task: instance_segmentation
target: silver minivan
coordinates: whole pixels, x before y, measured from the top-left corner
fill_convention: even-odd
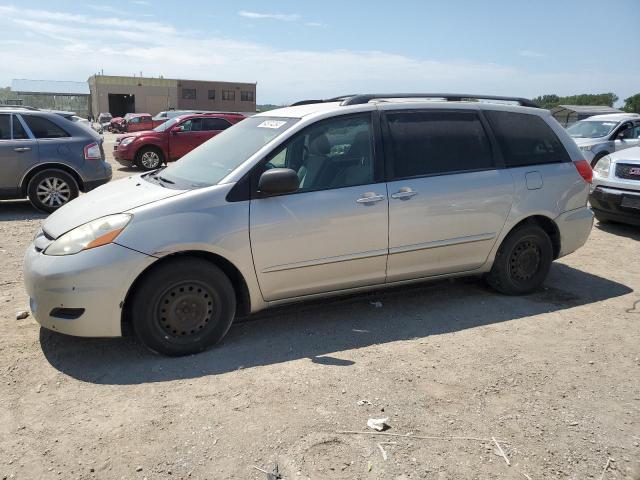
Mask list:
[[[521,98],[413,95],[359,95],[332,101],[308,101],[245,119],[166,168],[110,183],[70,203],[46,219],[25,256],[25,281],[35,319],[45,328],[77,336],[120,337],[127,322],[148,348],[169,355],[184,355],[204,350],[224,337],[235,317],[290,302],[455,276],[478,275],[503,294],[516,295],[532,292],[545,280],[552,261],[576,250],[586,242],[594,219],[587,202],[592,171],[565,130],[544,110]]]

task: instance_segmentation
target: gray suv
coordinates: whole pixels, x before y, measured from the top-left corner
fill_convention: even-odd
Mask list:
[[[101,137],[91,130],[56,113],[29,108],[13,107],[0,109],[0,199],[28,198],[35,207],[46,212],[52,212],[77,197],[80,191],[86,192],[110,180],[112,175],[111,167],[105,160]]]
[[[553,260],[571,253],[586,243],[594,218],[586,203],[593,171],[573,141],[547,110],[536,108],[528,100],[516,99],[520,105],[499,104],[511,99],[456,95],[358,95],[331,101],[306,101],[290,107],[262,113],[239,122],[164,169],[133,176],[101,187],[55,212],[44,223],[25,256],[25,281],[35,319],[44,327],[75,336],[121,336],[124,324],[130,323],[140,340],[152,350],[173,356],[199,352],[223,338],[236,316],[291,302],[449,277],[471,275],[484,276],[497,291],[513,296],[532,292],[544,281]]]

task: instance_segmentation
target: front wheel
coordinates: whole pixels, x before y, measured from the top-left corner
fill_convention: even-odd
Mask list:
[[[553,248],[551,240],[546,232],[537,225],[523,225],[510,233],[503,242],[498,251],[491,270],[487,277],[488,283],[499,292],[509,295],[521,295],[530,293],[539,287],[547,277],[553,258]]]
[[[153,351],[170,356],[181,356],[201,352],[221,340],[227,332],[233,321],[236,308],[236,299],[233,287],[227,276],[219,269],[208,261],[194,258],[176,258],[160,265],[144,278],[141,285],[134,294],[131,309],[134,331],[143,344]]]
[[[75,179],[69,174],[61,170],[52,169],[37,173],[29,182],[27,188],[27,194],[29,199],[34,206],[40,210],[50,213],[61,207],[78,196],[79,192],[79,188]]]
[[[164,161],[164,157],[162,153],[159,149],[148,147],[142,147],[137,153],[135,162],[138,167],[144,170],[154,170],[160,168],[160,167]]]

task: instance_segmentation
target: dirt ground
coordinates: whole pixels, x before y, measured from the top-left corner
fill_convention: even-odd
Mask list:
[[[585,248],[555,263],[544,289],[527,297],[511,298],[496,294],[474,279],[442,282],[284,308],[261,314],[235,326],[220,347],[189,358],[171,359],[150,354],[133,339],[78,339],[41,330],[32,317],[16,321],[16,312],[29,304],[22,282],[22,257],[43,215],[35,212],[27,202],[0,202],[0,317],[4,331],[0,338],[0,479],[180,479],[264,479],[276,464],[285,479],[640,479],[640,229],[618,225],[596,225]],[[387,417],[391,436],[337,433],[341,431],[368,432],[367,419]],[[511,465],[501,455],[491,438],[496,437]],[[114,165],[117,177],[129,174]],[[110,152],[113,138],[108,136],[106,149]]]

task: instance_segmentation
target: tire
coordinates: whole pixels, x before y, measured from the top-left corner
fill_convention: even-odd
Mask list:
[[[531,293],[543,283],[547,276],[553,259],[553,246],[551,240],[545,231],[537,225],[524,225],[514,230],[507,236],[498,250],[492,269],[486,278],[490,286],[502,293],[508,295],[521,295]]]
[[[605,156],[608,155],[608,152],[602,152],[598,154],[597,154],[591,162],[591,167],[594,168],[600,159],[601,159]]]
[[[62,170],[54,169],[50,169],[39,172],[30,179],[27,188],[27,195],[33,206],[42,211],[50,213],[56,210],[75,198],[79,196],[79,189],[77,181],[68,173]]]
[[[170,356],[180,356],[194,354],[205,350],[220,341],[228,331],[234,319],[236,308],[236,299],[234,289],[228,277],[218,268],[208,261],[194,258],[176,258],[160,265],[144,278],[134,294],[131,306],[133,328],[137,336],[146,347],[155,352]]]
[[[136,157],[135,162],[138,167],[144,170],[148,171],[157,169],[161,166],[164,161],[164,156],[162,152],[158,149],[154,147],[143,147],[136,153]]]

